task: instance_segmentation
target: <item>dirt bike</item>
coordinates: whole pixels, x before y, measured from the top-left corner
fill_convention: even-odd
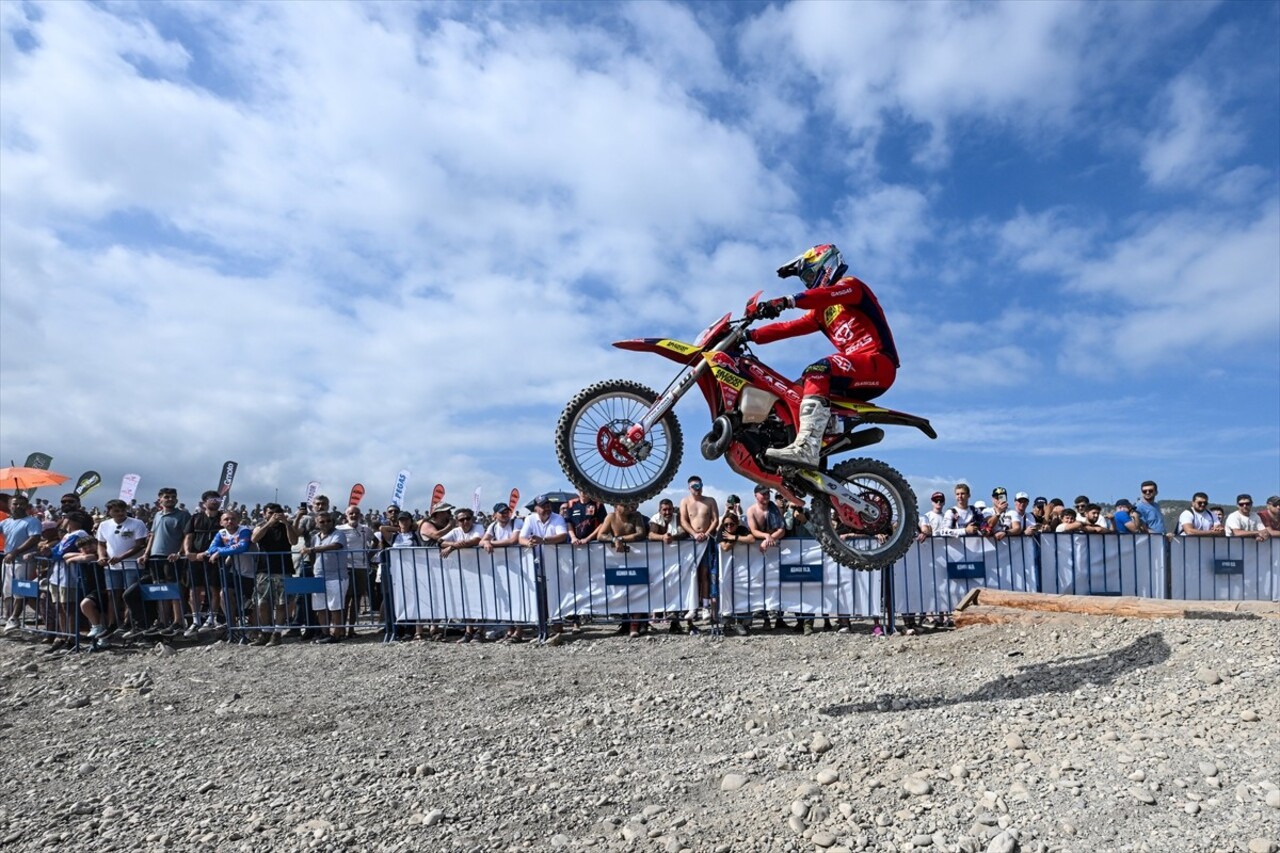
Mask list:
[[[661,394],[633,380],[609,380],[596,383],[577,393],[562,412],[555,431],[558,460],[572,485],[607,503],[639,503],[658,495],[676,475],[683,451],[683,435],[673,407],[696,384],[709,405],[713,425],[701,442],[702,455],[710,461],[724,456],[730,468],[747,479],[774,488],[786,499],[802,504],[801,496],[811,498],[810,524],[823,550],[841,565],[863,570],[887,567],[907,552],[917,531],[917,500],[903,476],[883,462],[866,458],[848,459],[828,468],[830,457],[880,442],[885,433],[877,424],[911,426],[936,439],[936,433],[926,419],[873,405],[863,400],[832,395],[830,418],[817,469],[776,464],[764,456],[767,449],[788,445],[794,438],[801,398],[800,387],[764,364],[750,351],[746,331],[761,315],[755,310],[759,291],[748,301],[745,316],[733,321],[728,313],[705,329],[692,344],[665,338],[644,338],[614,342],[616,348],[657,354],[684,365],[682,370]]]

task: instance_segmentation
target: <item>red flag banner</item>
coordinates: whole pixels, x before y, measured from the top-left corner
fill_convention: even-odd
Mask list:
[[[362,484],[357,483],[352,487],[348,501],[348,506],[358,506],[365,494],[365,489]]]

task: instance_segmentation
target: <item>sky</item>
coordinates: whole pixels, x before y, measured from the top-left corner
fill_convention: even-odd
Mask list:
[[[113,497],[123,474],[141,474],[140,499],[175,485],[185,501],[216,484],[224,460],[240,462],[233,499],[300,501],[310,480],[338,501],[359,481],[373,505],[386,506],[399,470],[410,470],[407,506],[425,507],[437,481],[456,504],[567,487],[552,446],[556,417],[577,390],[600,379],[627,378],[664,388],[674,363],[609,345],[635,336],[687,339],[752,295],[795,292],[772,271],[813,244],[834,242],[885,307],[904,364],[881,405],[930,418],[939,439],[897,428],[867,452],[906,474],[919,498],[963,480],[982,498],[995,486],[1052,497],[1133,498],[1148,477],[1172,500],[1203,490],[1216,502],[1280,492],[1280,3],[725,3],[434,3],[20,2],[0,1],[0,461],[47,451],[62,474],[98,470],[104,482],[88,503]],[[678,405],[687,451],[669,497],[697,473],[717,498],[752,486],[696,450],[709,418],[696,393]],[[790,376],[831,349],[816,335],[756,348],[758,356]]]

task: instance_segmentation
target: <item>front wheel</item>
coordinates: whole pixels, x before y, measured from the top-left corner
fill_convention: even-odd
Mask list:
[[[863,458],[843,461],[827,473],[880,510],[876,520],[854,517],[848,509],[827,495],[815,495],[813,501],[814,532],[825,552],[840,564],[858,570],[887,569],[908,551],[915,537],[917,526],[916,496],[901,474],[891,467],[876,460]]]
[[[628,380],[608,380],[591,385],[576,395],[563,410],[556,428],[556,448],[560,464],[570,482],[589,496],[610,503],[639,503],[658,495],[673,479],[681,461],[682,435],[674,411],[670,411],[648,431],[643,442],[635,448],[629,448],[621,442],[628,429],[639,422],[658,397],[657,393],[644,385]]]

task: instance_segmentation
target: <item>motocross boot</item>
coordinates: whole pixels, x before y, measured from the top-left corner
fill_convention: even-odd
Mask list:
[[[817,467],[819,461],[821,445],[830,416],[830,406],[825,398],[811,395],[803,398],[800,408],[800,417],[795,439],[791,445],[783,448],[769,449],[764,452],[767,459],[780,464],[790,464],[806,467]]]

